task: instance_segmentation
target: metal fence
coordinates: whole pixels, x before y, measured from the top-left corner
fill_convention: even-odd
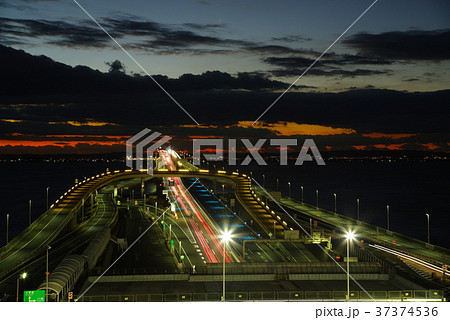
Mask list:
[[[268,291],[248,292],[245,291],[241,292],[226,292],[225,301],[342,301],[346,299],[347,291]],[[120,295],[102,295],[84,296],[78,301],[85,302],[172,302],[195,301],[221,301],[221,292],[201,293],[186,292],[184,293],[147,293]],[[442,290],[400,290],[398,291],[350,291],[350,300],[355,301],[372,301],[372,299],[379,301],[413,301],[417,300],[424,301],[446,301]]]

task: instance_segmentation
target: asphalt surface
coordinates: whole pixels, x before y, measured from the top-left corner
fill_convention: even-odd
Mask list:
[[[106,187],[99,191],[97,198],[98,204],[97,210],[90,219],[77,229],[54,242],[50,243],[51,247],[49,251],[49,272],[55,269],[61,260],[72,252],[75,252],[78,248],[82,249],[95,234],[114,220],[116,212],[115,206],[112,200],[112,187]],[[17,272],[11,274],[7,277],[3,278],[0,283],[0,294],[6,292],[11,295],[15,295],[16,280],[19,274],[26,271],[28,275],[25,280],[22,280],[23,289],[30,290],[35,290],[38,285],[45,279],[46,263],[46,254],[42,254],[29,262]]]
[[[110,274],[151,273],[174,273],[178,271],[173,257],[167,247],[165,241],[161,228],[156,224],[151,227],[152,222],[139,206],[130,206],[130,210],[124,210],[125,214],[118,221],[125,230],[124,235],[127,240],[129,249],[116,263],[109,273]],[[115,261],[123,253],[116,245],[112,261]]]
[[[432,260],[439,266],[445,264],[450,265],[450,250],[444,248],[432,250],[423,242],[397,233],[388,231],[383,228],[370,225],[363,222],[359,222],[353,219],[305,204],[295,200],[284,197],[279,201],[280,205],[321,221],[331,226],[335,226],[336,230],[341,230],[343,237],[346,230],[353,230],[357,239],[366,239],[386,246],[393,249],[405,252],[420,258]],[[277,205],[272,203],[271,206],[281,212]],[[262,196],[264,193],[259,187],[258,194]]]

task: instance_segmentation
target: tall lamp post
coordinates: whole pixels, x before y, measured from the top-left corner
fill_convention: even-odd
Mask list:
[[[265,175],[264,174],[262,175],[263,179],[263,188],[265,188]]]
[[[316,188],[316,208],[320,207],[319,206],[319,192]]]
[[[334,197],[334,213],[337,213],[337,197],[336,193],[333,193]]]
[[[276,182],[276,184],[277,188],[276,190],[278,193],[279,189],[279,180],[277,177]]]
[[[48,286],[49,280],[49,271],[48,264],[49,258],[49,251],[51,248],[51,246],[47,245],[46,250],[46,287],[45,302],[48,302],[48,296],[49,290]]]
[[[430,216],[427,212],[426,214],[427,220],[427,236],[428,244],[430,244]]]
[[[350,278],[349,259],[349,242],[354,239],[354,232],[350,231],[346,233],[347,245],[347,290],[346,301],[349,301],[350,297]]]
[[[357,221],[361,220],[360,219],[360,201],[361,200],[357,199]]]
[[[288,197],[290,200],[291,196],[291,182],[288,182]]]
[[[302,205],[304,202],[304,189],[302,185],[301,187],[301,199]]]
[[[29,225],[31,225],[32,215],[32,200],[29,200]]]
[[[226,251],[226,245],[229,241],[231,238],[231,233],[228,231],[224,231],[222,235],[223,245],[223,290],[222,297],[221,301],[225,301],[226,286],[225,283],[225,275]]]
[[[8,244],[9,240],[9,214],[7,214],[6,217],[6,244]]]
[[[47,187],[46,190],[46,208],[48,211],[49,207],[49,191],[50,187]]]
[[[390,223],[389,219],[390,220],[389,205],[386,206],[387,218],[387,229],[389,232],[390,228]]]
[[[25,271],[24,273],[20,274],[18,278],[17,279],[17,287],[16,298],[16,302],[20,301],[19,300],[19,283],[21,279],[25,279],[27,277],[27,273]]]

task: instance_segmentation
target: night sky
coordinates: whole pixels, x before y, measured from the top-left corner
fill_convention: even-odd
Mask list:
[[[100,29],[73,0],[33,0],[0,1],[0,154],[47,153],[98,153],[124,150],[124,140],[146,127],[174,137],[174,146],[185,149],[191,139],[205,137],[250,138],[313,138],[321,150],[405,150],[450,151],[450,110],[450,2],[446,0],[379,0],[256,124],[252,124],[268,106],[304,72],[374,1],[359,0],[339,1],[134,1],[77,1],[119,44],[184,107],[191,117],[181,110],[119,46]]]

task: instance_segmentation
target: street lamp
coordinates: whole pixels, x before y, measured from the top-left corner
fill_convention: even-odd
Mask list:
[[[29,200],[29,225],[31,225],[31,222],[32,218],[31,220],[32,212],[32,200]]]
[[[316,188],[316,208],[320,207],[319,206],[319,192]]]
[[[224,195],[225,194],[224,189],[225,185],[223,183],[222,186],[222,194]]]
[[[361,220],[360,219],[360,205],[359,207],[360,203],[360,201],[361,200],[357,199],[357,221]]]
[[[301,187],[301,199],[302,205],[304,202],[304,189],[302,185]]]
[[[6,244],[8,244],[9,240],[9,214],[7,214],[6,217]]]
[[[389,221],[390,223],[389,218],[390,218],[389,209],[389,205],[386,206],[387,218],[387,228],[388,232],[390,229],[390,225]]]
[[[288,191],[289,189],[288,196],[289,200],[291,197],[291,184],[292,183],[288,182],[288,189],[289,187]]]
[[[350,293],[350,278],[349,261],[349,241],[354,239],[355,235],[354,236],[354,232],[350,231],[346,233],[347,245],[347,290],[346,301],[349,301]]]
[[[276,186],[277,184],[277,189],[276,190],[278,193],[279,189],[279,179],[278,178],[276,179],[277,183]]]
[[[48,211],[49,207],[49,191],[50,187],[47,187],[46,190],[47,191],[46,194],[47,195],[46,198],[46,208]]]
[[[49,257],[49,251],[51,248],[51,246],[49,245],[47,245],[46,250],[46,274],[46,290],[45,301],[48,302],[48,293],[49,287],[48,289],[49,271],[48,265]]]
[[[229,240],[230,242],[231,237],[231,233],[229,231],[225,231],[222,233],[223,247],[223,288],[222,301],[225,301],[225,272],[226,254],[226,245]]]
[[[427,212],[426,214],[427,220],[427,236],[428,244],[430,244],[430,216]]]
[[[337,197],[336,193],[333,193],[334,197],[334,212],[337,213],[337,202],[336,199],[337,201]]]
[[[265,175],[264,174],[262,175],[263,179],[263,188],[265,188]]]
[[[25,272],[21,274],[20,274],[18,278],[17,279],[17,286],[16,301],[17,303],[19,300],[19,285],[20,279],[25,279],[27,277],[27,273]]]

